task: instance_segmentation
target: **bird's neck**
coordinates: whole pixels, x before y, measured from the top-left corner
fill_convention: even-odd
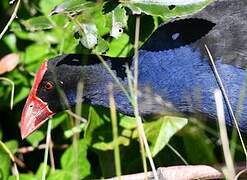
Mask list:
[[[68,86],[63,89],[67,97],[68,102],[70,106],[74,106],[78,103],[83,102],[84,104],[88,104],[100,106],[109,107],[109,98],[110,86],[114,86],[113,91],[114,96],[117,106],[118,111],[128,114],[132,114],[132,110],[129,101],[127,97],[122,90],[121,90],[112,76],[102,63],[98,63],[98,64],[78,66],[69,66],[70,75],[64,78],[67,82]],[[127,84],[126,78],[123,77],[120,71],[117,71],[111,62],[112,61],[107,61],[108,65],[113,73],[124,86]]]

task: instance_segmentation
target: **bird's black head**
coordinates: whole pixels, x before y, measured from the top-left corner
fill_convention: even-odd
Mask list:
[[[50,60],[43,63],[40,68],[36,75],[33,86],[31,90],[23,111],[21,121],[21,133],[23,138],[27,136],[43,124],[49,117],[62,110],[66,108],[66,106],[70,106],[76,103],[76,91],[78,83],[83,78],[80,72],[81,65],[87,61],[83,57],[84,61],[81,61],[82,55],[71,54],[69,55],[64,55],[56,57]]]

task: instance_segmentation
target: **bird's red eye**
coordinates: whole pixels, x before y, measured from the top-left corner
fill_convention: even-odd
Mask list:
[[[50,82],[46,82],[45,86],[44,86],[46,90],[51,90],[53,88],[53,84]]]

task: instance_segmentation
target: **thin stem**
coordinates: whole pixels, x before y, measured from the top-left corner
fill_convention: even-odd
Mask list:
[[[76,119],[80,120],[82,123],[87,123],[87,120],[84,118],[78,115],[70,110],[66,110],[66,111],[68,114]]]
[[[53,143],[51,138],[50,142],[49,149],[50,160],[52,169],[55,171],[55,163],[53,149]]]
[[[234,121],[234,123],[236,127],[238,133],[242,146],[243,149],[245,154],[246,166],[247,164],[247,152],[242,136],[239,128],[237,119],[236,118],[232,109],[231,104],[225,89],[222,81],[216,67],[212,56],[209,49],[208,48],[206,44],[205,46],[206,50],[209,56],[210,63],[211,63],[214,74],[219,85],[224,98],[229,111],[231,116]]]
[[[169,144],[166,145],[181,159],[185,165],[189,165],[189,164],[182,156],[174,147]]]
[[[11,16],[11,17],[6,25],[3,30],[0,34],[0,38],[1,40],[3,36],[6,32],[13,21],[17,14],[18,9],[20,4],[20,0],[18,0],[13,12]]]
[[[111,116],[112,124],[113,143],[114,145],[114,157],[116,170],[116,174],[119,180],[120,178],[121,180],[121,162],[119,146],[118,135],[117,117],[116,111],[116,107],[114,98],[113,93],[113,89],[112,84],[109,88],[109,100]]]
[[[19,173],[16,163],[14,156],[12,153],[4,143],[0,140],[0,144],[4,150],[8,155],[12,161],[14,166],[14,169],[16,174],[15,175],[17,180],[21,179],[19,177]]]
[[[225,121],[224,111],[224,107],[222,95],[221,91],[218,88],[214,93],[216,105],[217,114],[220,131],[221,144],[222,144],[224,156],[227,168],[227,172],[226,177],[228,179],[234,179],[235,173],[234,165],[233,162],[230,151],[228,138],[226,126]]]
[[[49,120],[48,123],[47,133],[46,140],[46,145],[44,157],[44,162],[43,162],[44,164],[42,172],[42,180],[45,180],[46,179],[47,169],[48,156],[49,152],[49,148],[51,137],[51,136],[52,120]]]
[[[11,111],[13,109],[14,99],[15,85],[13,81],[9,79],[4,77],[0,77],[0,80],[7,81],[9,84],[10,82],[11,87],[12,85],[11,94],[10,107]]]

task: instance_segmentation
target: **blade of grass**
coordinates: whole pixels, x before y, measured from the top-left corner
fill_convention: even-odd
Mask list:
[[[215,98],[216,106],[218,121],[219,125],[221,142],[223,150],[225,160],[226,164],[226,178],[230,180],[234,179],[235,175],[235,171],[233,162],[230,151],[228,138],[226,126],[225,121],[224,111],[224,107],[222,95],[221,91],[218,88],[214,93]]]
[[[211,65],[212,68],[217,81],[220,87],[220,89],[222,93],[228,109],[236,127],[244,152],[245,156],[246,165],[247,167],[247,152],[242,136],[239,128],[237,119],[236,118],[232,109],[231,104],[225,89],[222,81],[220,77],[216,67],[212,56],[211,53],[206,44],[205,43],[205,47],[208,54]]]
[[[111,115],[112,125],[113,142],[114,146],[114,157],[115,163],[116,175],[119,180],[121,179],[121,162],[119,146],[118,137],[118,131],[117,120],[116,107],[114,98],[113,93],[113,89],[112,85],[110,85],[109,90],[109,102]]]

